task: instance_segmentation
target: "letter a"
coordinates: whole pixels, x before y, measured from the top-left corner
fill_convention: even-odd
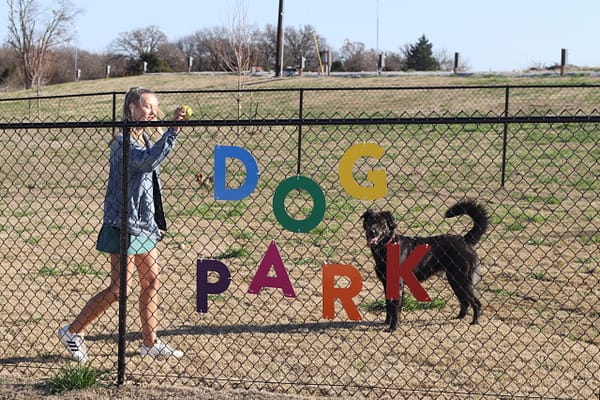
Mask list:
[[[287,271],[283,263],[275,241],[272,241],[269,246],[257,271],[248,289],[248,293],[257,294],[265,287],[280,288],[286,297],[297,297],[288,276]],[[275,277],[268,276],[271,267],[272,265],[276,273]]]

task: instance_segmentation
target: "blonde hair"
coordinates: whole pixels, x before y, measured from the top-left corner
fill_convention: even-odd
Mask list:
[[[139,106],[141,105],[142,97],[147,94],[155,95],[155,92],[153,90],[141,87],[131,87],[126,94],[123,105],[122,116],[122,120],[125,121],[132,120],[132,116],[130,106],[132,104]],[[150,133],[151,135],[155,133],[162,134],[162,130],[158,127],[152,128]],[[162,119],[164,115],[163,111],[159,109],[157,111],[158,117]],[[116,137],[119,133],[115,131],[114,136]]]
[[[123,120],[131,120],[132,117],[130,108],[130,104],[141,105],[141,99],[143,95],[148,94],[156,94],[151,89],[147,89],[142,87],[133,87],[126,93],[123,108]]]

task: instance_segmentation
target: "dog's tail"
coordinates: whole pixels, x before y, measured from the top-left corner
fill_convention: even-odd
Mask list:
[[[489,222],[489,218],[486,209],[475,201],[473,200],[466,200],[458,203],[453,206],[446,212],[445,217],[448,218],[463,215],[468,215],[473,219],[474,225],[472,229],[465,234],[464,238],[466,242],[474,245],[480,240],[488,228]]]

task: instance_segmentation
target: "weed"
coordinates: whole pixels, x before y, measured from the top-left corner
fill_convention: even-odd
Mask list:
[[[97,386],[101,380],[105,378],[108,372],[97,370],[87,365],[71,364],[62,368],[58,371],[57,375],[47,380],[47,390],[48,394],[58,394],[73,390],[78,390],[92,388]]]
[[[102,276],[106,276],[107,272],[101,269],[94,269],[90,264],[86,263],[76,263],[72,268],[73,274],[76,275],[81,275]]]
[[[543,271],[537,271],[530,274],[533,279],[539,280],[543,280],[545,277],[545,272]]]
[[[237,258],[246,257],[250,255],[250,253],[246,250],[242,248],[231,248],[217,256],[215,258],[219,260],[226,259]]]
[[[414,297],[409,295],[410,296],[405,296],[404,302],[402,310],[407,311],[425,310],[438,309],[442,309],[447,303],[447,301],[439,298],[433,298],[431,302],[421,302],[417,301]],[[367,311],[374,312],[378,312],[386,310],[385,299],[379,299],[364,305],[360,306]]]
[[[237,230],[233,232],[232,231],[232,235],[235,239],[239,240],[244,239],[244,240],[248,240],[252,239],[253,235],[253,232],[244,230]]]
[[[45,265],[39,269],[38,272],[41,276],[57,276],[61,274],[61,270],[58,267],[49,265]]]
[[[492,288],[487,290],[487,291],[495,294],[498,296],[505,297],[514,297],[516,294],[514,292],[506,290],[507,289],[499,288],[497,289]]]

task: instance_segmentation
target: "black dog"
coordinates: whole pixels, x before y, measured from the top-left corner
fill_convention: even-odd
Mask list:
[[[462,318],[466,315],[469,305],[473,308],[473,319],[471,324],[477,324],[481,311],[481,305],[474,288],[474,281],[479,265],[479,259],[476,253],[475,246],[488,228],[489,220],[486,210],[473,200],[467,200],[456,204],[445,213],[446,218],[462,215],[467,215],[471,217],[474,223],[473,228],[463,237],[456,235],[444,235],[429,237],[408,237],[395,234],[397,225],[389,211],[377,212],[368,209],[362,216],[367,242],[375,259],[375,267],[377,276],[386,291],[386,260],[387,254],[386,247],[388,243],[399,243],[401,251],[400,259],[402,263],[415,247],[422,244],[427,244],[431,246],[430,250],[412,271],[419,281],[423,281],[438,273],[445,272],[449,283],[458,299],[460,304],[460,311],[457,318]],[[397,328],[398,316],[402,305],[400,300],[386,300],[386,322],[389,326],[388,331],[392,331]],[[400,298],[403,300],[403,292]]]

